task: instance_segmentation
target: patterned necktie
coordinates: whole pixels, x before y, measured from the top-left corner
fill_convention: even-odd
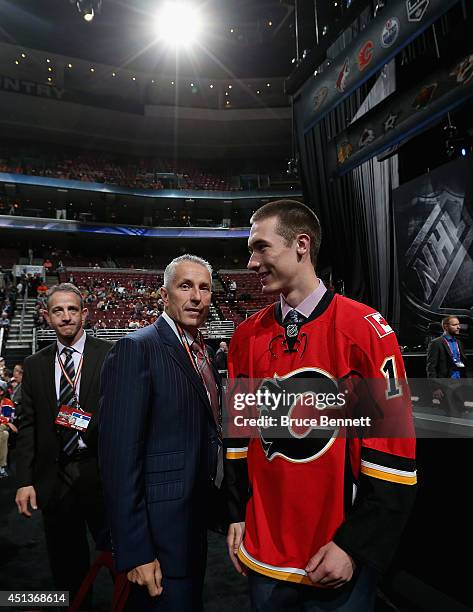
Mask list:
[[[195,340],[190,347],[196,358],[198,370],[204,382],[217,426],[218,429],[221,428],[221,418],[219,406],[218,393],[214,376],[209,363],[199,343],[198,344]]]
[[[67,379],[66,374],[70,381],[74,382],[75,374],[75,370],[73,358],[74,350],[65,346],[60,354],[66,356],[63,365],[64,371],[61,367],[60,390],[58,404],[58,408],[64,405],[73,405],[75,394],[73,388]],[[62,450],[66,455],[70,455],[79,447],[79,434],[76,430],[60,427],[60,437]]]
[[[217,387],[211,367],[199,343],[194,341],[190,347],[196,358],[198,370],[201,375],[205,385],[209,398],[217,429],[219,440],[219,444],[217,458],[217,467],[214,482],[216,487],[220,488],[223,478],[223,469],[222,434],[222,416],[220,408]]]
[[[285,323],[288,323],[296,325],[300,325],[305,319],[306,318],[295,309],[291,309],[287,314],[285,319]]]
[[[74,397],[74,391],[69,381],[74,381],[75,371],[73,357],[74,350],[65,346],[60,354],[65,356],[63,363],[63,369],[61,369],[60,389],[58,403],[58,407],[71,404]],[[66,377],[66,373],[69,380]]]

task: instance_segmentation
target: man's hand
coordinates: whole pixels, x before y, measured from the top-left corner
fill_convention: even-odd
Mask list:
[[[13,423],[9,422],[8,421],[7,425],[14,433],[18,433],[18,429],[17,428]]]
[[[163,590],[162,583],[162,574],[159,562],[157,559],[149,563],[138,566],[127,573],[127,577],[130,582],[147,587],[149,595],[153,597],[161,595]]]
[[[26,486],[18,489],[16,495],[15,500],[19,513],[27,517],[33,516],[29,510],[28,502],[33,510],[37,510],[36,494],[35,490],[33,486]]]
[[[321,548],[309,561],[305,569],[311,582],[318,587],[327,588],[336,588],[341,586],[351,580],[355,568],[355,564],[352,558],[343,550],[332,541]]]
[[[433,399],[442,400],[444,396],[444,394],[442,390],[441,389],[437,389],[433,391]]]
[[[228,551],[231,561],[238,573],[246,576],[247,572],[246,567],[242,564],[237,556],[237,552],[243,539],[245,528],[245,522],[241,522],[239,523],[234,523],[230,524],[227,536],[227,543]]]

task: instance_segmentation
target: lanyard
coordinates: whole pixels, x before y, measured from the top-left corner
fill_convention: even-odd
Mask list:
[[[63,363],[61,359],[60,360],[60,355],[58,349],[56,349],[56,353],[58,362],[63,375],[68,383],[71,387],[75,398],[77,399],[76,389],[79,379],[82,368],[83,362],[83,354],[81,357],[78,368],[73,380],[70,377],[66,371]]]
[[[444,337],[444,341],[446,344],[454,362],[461,361],[461,355],[458,343],[458,342],[455,338],[454,340],[456,346],[458,354],[458,359],[456,359],[456,358],[451,347],[450,343],[446,337]]]
[[[197,359],[192,350],[186,335],[184,331],[176,321],[175,324],[179,334],[181,342],[194,368],[204,383],[205,387],[205,383],[197,363]],[[205,350],[201,333],[199,331],[197,337],[194,341],[198,343],[204,355],[204,360],[205,358],[208,363],[206,350]]]

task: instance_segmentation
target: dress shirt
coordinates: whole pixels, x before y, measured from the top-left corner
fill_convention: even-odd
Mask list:
[[[444,337],[448,342],[451,354],[456,365],[456,363],[461,361],[461,357],[457,340],[453,337],[445,333]],[[451,375],[451,378],[458,379],[462,378],[458,370],[454,370]]]
[[[58,353],[64,365],[65,355],[61,355],[64,348],[70,348],[74,351],[72,355],[74,365],[74,369],[76,373],[80,363],[84,350],[86,338],[86,334],[84,330],[81,336],[74,345],[67,347],[57,340],[57,350],[55,358],[55,376],[56,398],[58,401],[60,392],[60,383],[62,371],[58,361]],[[80,371],[75,390],[77,396],[79,398],[81,378],[81,373]],[[79,449],[88,448],[80,436],[78,441]]]
[[[326,292],[327,290],[321,279],[319,279],[319,284],[317,288],[298,305],[294,309],[307,319],[312,313]],[[282,312],[282,319],[284,320],[289,312],[294,308],[289,305],[282,294],[280,296],[280,301]]]
[[[58,353],[64,365],[65,355],[61,354],[64,348],[70,348],[74,351],[72,356],[74,364],[74,369],[76,373],[78,369],[82,355],[83,355],[86,338],[86,334],[84,330],[81,336],[74,345],[68,347],[57,340],[57,350],[55,358],[55,377],[56,399],[59,399],[61,375],[62,371],[58,361]],[[80,372],[76,387],[76,392],[77,396],[79,398],[81,373]]]

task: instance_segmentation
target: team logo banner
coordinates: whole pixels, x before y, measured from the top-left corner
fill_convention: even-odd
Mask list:
[[[456,107],[473,97],[473,50],[418,81],[415,87],[405,92],[393,94],[352,124],[332,141],[331,161],[332,167],[330,172],[334,175],[343,175],[355,167],[378,154],[397,150],[397,145],[402,144],[416,134],[426,129]]]
[[[459,0],[398,0],[393,2],[375,18],[339,56],[306,84],[302,91],[302,100],[301,107],[304,132],[310,129],[365,81],[380,69],[443,14],[456,4]]]
[[[393,191],[401,298],[401,324],[400,333],[401,343],[412,345],[425,343],[432,330],[431,323],[437,323],[448,314],[458,315],[461,323],[468,323],[471,329],[473,322],[473,240],[472,164],[469,158],[452,162]]]

